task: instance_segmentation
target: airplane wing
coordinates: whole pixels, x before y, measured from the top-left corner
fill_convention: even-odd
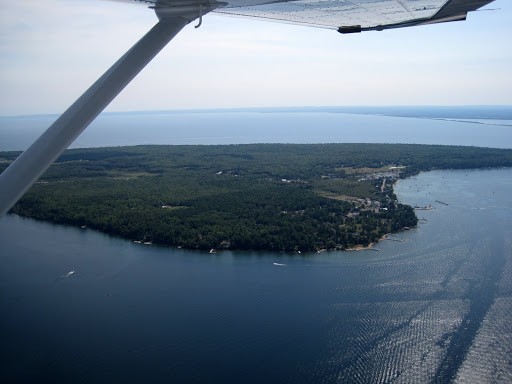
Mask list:
[[[495,0],[295,0],[222,0],[218,2],[211,0],[205,0],[204,4],[216,4],[217,8],[213,12],[219,14],[253,18],[337,30],[341,33],[349,33],[373,30],[380,30],[453,21],[465,20],[468,12],[474,11],[494,1]],[[124,2],[137,2],[152,6],[179,7],[190,1],[184,0],[117,0]],[[193,0],[189,2],[197,5],[197,0]]]

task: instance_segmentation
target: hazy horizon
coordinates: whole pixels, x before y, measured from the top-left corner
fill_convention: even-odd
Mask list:
[[[274,111],[285,112],[326,112],[376,114],[377,111],[386,110],[393,112],[393,110],[410,110],[408,111],[434,109],[440,111],[458,110],[466,113],[470,109],[484,110],[496,109],[507,112],[505,119],[512,119],[512,104],[508,104],[452,105],[430,105],[426,104],[410,105],[384,105],[307,105],[285,106],[258,106],[236,107],[192,108],[146,109],[116,110],[108,110],[104,111],[99,115],[138,114],[195,113],[220,111],[226,113],[247,111],[256,112],[270,112]],[[33,117],[46,116],[60,116],[63,112],[49,112],[47,113],[34,113],[7,115],[0,115],[0,118]],[[395,116],[392,113],[388,116]]]
[[[343,36],[332,30],[207,14],[198,30],[189,24],[106,109],[110,110],[154,110],[241,107],[255,106],[334,105],[398,105],[445,105],[512,104],[512,76],[512,51],[507,48],[512,31],[512,4],[504,0],[497,0],[481,11],[469,13],[467,21]],[[64,111],[103,73],[156,23],[155,13],[144,6],[104,1],[76,0],[72,2],[53,0],[42,2],[27,0],[22,2],[4,2],[0,19],[0,115],[22,115]]]

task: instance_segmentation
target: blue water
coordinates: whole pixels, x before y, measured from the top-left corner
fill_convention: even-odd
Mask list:
[[[463,120],[458,114],[441,117],[446,112],[442,109],[437,114],[405,110],[408,114],[421,113],[416,117],[387,116],[356,113],[313,111],[309,109],[283,110],[279,109],[236,111],[218,111],[103,114],[72,144],[70,148],[148,144],[234,144],[257,143],[404,143],[478,146],[502,148],[512,148],[512,112],[507,115],[510,108],[503,111],[493,119],[480,119],[474,118]],[[37,116],[0,117],[0,151],[25,149],[58,117],[54,115]],[[383,112],[379,109],[373,112]]]
[[[399,182],[396,188],[399,199],[410,204],[432,204],[435,210],[419,211],[420,227],[399,234],[377,244],[381,251],[335,252],[308,255],[242,252],[205,253],[140,245],[91,231],[64,227],[11,216],[0,218],[0,308],[0,382],[92,383],[97,382],[200,383],[446,383],[512,383],[512,174],[512,169],[485,170],[428,172]]]

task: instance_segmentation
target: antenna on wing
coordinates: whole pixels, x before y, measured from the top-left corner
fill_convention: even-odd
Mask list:
[[[199,22],[195,27],[196,29],[200,27],[202,23],[203,10],[202,9],[202,4],[200,4],[199,7]]]

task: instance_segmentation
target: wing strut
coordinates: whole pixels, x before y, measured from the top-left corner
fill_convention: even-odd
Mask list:
[[[0,175],[0,216],[4,215],[10,209],[57,158],[97,116],[130,82],[184,26],[199,17],[199,8],[193,9],[189,7],[154,7],[160,21],[126,53],[78,99],[24,152]],[[201,6],[201,14],[206,13],[216,7],[209,3],[206,8]]]

